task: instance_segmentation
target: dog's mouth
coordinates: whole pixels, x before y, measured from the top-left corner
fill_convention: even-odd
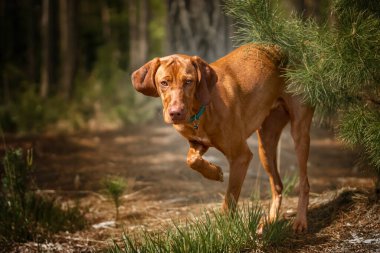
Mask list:
[[[189,122],[189,118],[185,116],[186,117],[176,118],[172,118],[168,115],[167,117],[165,114],[164,120],[166,124],[185,124]]]
[[[171,122],[172,120],[171,124],[177,125],[178,124],[184,124],[190,122],[184,118],[185,119],[172,119]]]

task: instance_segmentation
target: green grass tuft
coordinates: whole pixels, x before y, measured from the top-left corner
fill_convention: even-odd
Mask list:
[[[265,249],[266,247],[279,245],[287,238],[289,230],[289,223],[286,221],[279,221],[272,223],[265,222],[262,236],[257,233],[263,213],[261,208],[257,206],[247,206],[230,214],[226,214],[214,211],[205,212],[202,217],[189,220],[183,225],[174,222],[174,227],[168,230],[155,233],[144,230],[134,236],[130,236],[124,233],[122,239],[122,245],[118,244],[114,242],[112,247],[108,248],[108,252],[116,253],[125,252],[131,253],[144,252],[148,253],[151,252],[172,252],[177,253],[196,252],[203,253],[240,252],[245,250],[260,249]]]

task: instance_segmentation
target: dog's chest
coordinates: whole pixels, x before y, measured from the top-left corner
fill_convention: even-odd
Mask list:
[[[190,137],[189,140],[195,141],[205,146],[209,147],[213,146],[212,145],[209,139],[205,137],[202,137],[194,135]]]
[[[174,125],[174,128],[183,136],[190,141],[195,141],[206,146],[211,147],[212,145],[210,141],[205,132],[201,127],[198,129],[194,129],[193,126],[183,125]]]

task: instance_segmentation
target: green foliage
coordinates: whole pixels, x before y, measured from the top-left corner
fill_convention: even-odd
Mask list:
[[[208,252],[240,252],[243,250],[262,249],[268,246],[280,245],[287,237],[289,230],[289,222],[283,222],[265,223],[262,238],[257,232],[262,214],[261,208],[254,206],[247,206],[242,209],[228,215],[223,213],[213,211],[204,213],[203,217],[192,220],[186,222],[186,225],[181,225],[174,223],[174,228],[156,233],[152,233],[145,231],[133,238],[125,234],[123,236],[123,248],[115,243],[113,247],[109,249],[109,252],[117,253],[120,252],[179,252],[197,252],[201,253]]]
[[[7,106],[0,106],[0,119],[3,130],[7,132],[30,132],[41,131],[57,121],[65,115],[64,107],[61,99],[57,98],[52,98],[42,99],[35,91],[34,87],[32,86],[21,91],[15,98],[18,103],[11,103]]]
[[[131,49],[131,16],[130,1],[121,0],[107,1],[77,1],[76,8],[69,11],[76,13],[73,27],[75,46],[68,54],[75,55],[75,63],[74,80],[71,84],[69,99],[63,99],[60,93],[62,89],[61,76],[62,56],[59,49],[62,42],[59,35],[62,23],[57,17],[60,10],[58,2],[52,2],[50,9],[51,13],[50,32],[50,60],[49,87],[47,97],[42,99],[39,93],[40,89],[42,60],[42,51],[40,22],[42,13],[41,3],[22,0],[17,4],[8,1],[2,6],[5,11],[4,36],[4,42],[0,46],[4,53],[0,59],[0,74],[1,78],[0,93],[0,118],[1,126],[5,132],[41,132],[46,130],[73,131],[80,129],[89,129],[94,130],[120,127],[132,124],[144,123],[155,116],[159,102],[145,97],[134,91],[130,81],[131,65],[130,53]],[[159,0],[148,0],[149,15],[147,19],[146,30],[148,37],[147,58],[155,57],[163,53],[165,36],[166,10],[166,3]],[[135,4],[140,5],[139,0],[134,0]]]
[[[228,0],[226,6],[226,12],[236,19],[237,31],[236,40],[241,43],[255,42],[260,43],[277,44],[286,52],[289,58],[289,62],[285,76],[288,80],[288,90],[316,108],[317,114],[323,118],[330,115],[338,115],[338,131],[342,139],[349,144],[360,147],[371,165],[380,170],[379,154],[380,144],[378,130],[380,123],[378,115],[380,108],[380,42],[380,2],[376,0],[365,1],[353,0],[335,0],[332,7],[333,24],[326,23],[320,26],[311,19],[304,21],[294,14],[289,17],[283,15],[272,1],[258,0]]]
[[[5,132],[23,132],[21,133],[41,132],[47,129],[52,129],[66,131],[88,128],[90,121],[94,121],[99,125],[108,123],[119,126],[142,123],[154,117],[159,101],[154,101],[134,91],[128,74],[119,67],[120,56],[113,45],[108,45],[99,49],[98,54],[99,61],[94,67],[93,72],[84,83],[83,79],[86,78],[80,74],[76,80],[82,84],[77,85],[73,93],[73,97],[71,101],[65,101],[61,96],[51,96],[44,99],[40,97],[33,86],[20,90],[18,94],[13,98],[15,102],[5,106],[0,106],[0,118],[1,126]]]
[[[371,163],[375,168],[380,168],[380,111],[372,110],[367,109],[360,106],[352,106],[347,110],[342,113],[339,129],[339,135],[342,140],[351,145],[360,145],[364,150],[364,155]]]
[[[118,220],[119,214],[119,208],[121,200],[120,198],[125,191],[127,187],[127,184],[124,178],[113,176],[115,177],[110,177],[105,180],[103,184],[104,184],[105,190],[108,195],[112,200],[115,206],[116,211],[116,215],[115,220]]]
[[[2,178],[0,192],[0,244],[5,246],[14,242],[21,242],[31,240],[38,240],[42,239],[52,232],[65,231],[73,231],[84,228],[86,224],[83,214],[78,207],[69,207],[63,208],[52,198],[43,197],[32,190],[31,176],[33,159],[30,151],[28,151],[26,159],[24,158],[21,149],[15,150],[7,150],[3,160],[3,166],[0,172]]]
[[[93,65],[89,76],[78,76],[76,88],[74,94],[74,100],[77,108],[88,108],[84,110],[91,113],[85,118],[81,119],[82,112],[77,113],[78,117],[82,125],[89,120],[94,119],[100,122],[114,122],[120,125],[143,123],[150,119],[154,116],[158,103],[136,92],[133,88],[128,71],[129,58],[128,37],[128,30],[129,22],[127,9],[122,9],[116,4],[109,4],[111,15],[110,24],[111,32],[110,37],[100,46],[96,50],[96,60]],[[152,2],[156,9],[149,25],[149,33],[152,41],[150,51],[151,55],[158,55],[162,48],[163,32],[156,25],[162,23],[162,13],[163,4],[153,0]],[[73,111],[78,112],[75,108]]]
[[[101,110],[106,117],[110,120],[120,120],[125,124],[145,122],[153,117],[157,103],[146,97],[138,93],[134,90],[128,73],[119,67],[120,55],[117,50],[113,45],[107,45],[99,49],[98,54],[99,61],[95,66],[91,77],[88,82],[88,85],[78,97],[90,100],[92,105],[97,102],[101,106]],[[87,92],[92,85],[93,87],[94,85],[92,97]]]
[[[148,26],[149,38],[150,41],[149,46],[149,58],[152,59],[152,58],[162,56],[164,49],[165,37],[166,17],[167,19],[166,12],[166,8],[164,4],[163,5],[161,0],[149,0],[150,8],[155,11],[151,13],[152,16]]]
[[[285,175],[282,181],[283,185],[283,189],[282,194],[283,196],[287,196],[291,194],[293,191],[298,181],[298,177],[297,174],[290,175],[286,174],[288,175]]]

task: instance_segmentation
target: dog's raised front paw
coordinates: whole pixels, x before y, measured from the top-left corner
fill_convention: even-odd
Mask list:
[[[219,177],[218,181],[223,182],[224,182],[224,177],[222,169],[218,166],[217,165],[218,179]]]

